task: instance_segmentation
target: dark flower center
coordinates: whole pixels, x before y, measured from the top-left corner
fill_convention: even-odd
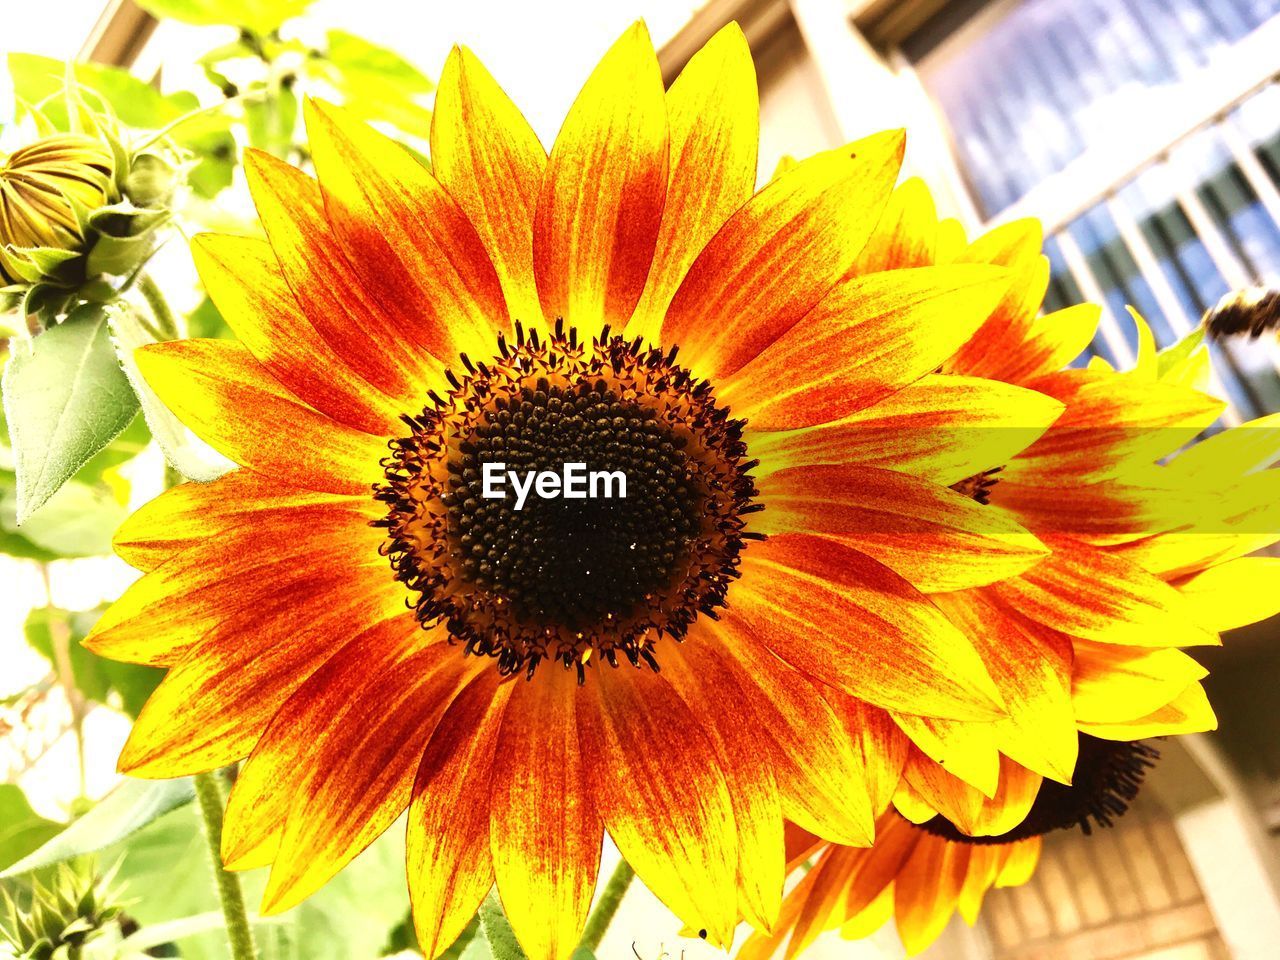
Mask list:
[[[1058,830],[1079,827],[1087,836],[1095,826],[1109,827],[1126,812],[1139,792],[1147,772],[1159,757],[1159,751],[1145,742],[1108,741],[1081,734],[1079,755],[1071,786],[1048,780],[1044,781],[1027,817],[1010,832],[998,836],[970,837],[959,830],[947,819],[939,815],[920,825],[927,832],[953,841],[980,845],[1012,843]]]
[[[397,576],[417,595],[411,601],[424,627],[442,622],[468,653],[493,656],[504,674],[524,669],[531,677],[540,660],[557,659],[580,674],[599,658],[616,667],[619,654],[657,669],[653,646],[663,634],[680,640],[699,613],[714,616],[736,572],[755,491],[741,438],[743,422],[730,420],[705,381],[696,381],[667,354],[604,333],[588,347],[560,327],[547,343],[518,329],[515,346],[500,337],[498,355],[488,364],[462,359],[465,375],[447,374],[453,388],[445,398],[434,394],[422,414],[404,418],[412,433],[393,441],[376,497],[387,503],[388,555]]]

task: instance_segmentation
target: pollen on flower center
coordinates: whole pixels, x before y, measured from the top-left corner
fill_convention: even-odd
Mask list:
[[[1109,741],[1081,734],[1079,754],[1071,786],[1045,779],[1028,815],[1010,832],[996,836],[971,837],[958,830],[950,821],[940,815],[920,825],[924,830],[953,841],[975,844],[1007,844],[1062,829],[1080,828],[1087,836],[1095,826],[1109,827],[1126,812],[1142,786],[1147,770],[1154,765],[1159,756],[1158,750],[1144,742]]]
[[[709,383],[695,380],[667,354],[604,333],[589,345],[560,325],[548,342],[518,327],[514,346],[499,336],[497,355],[487,363],[461,357],[461,371],[446,374],[452,388],[444,398],[434,393],[422,414],[403,417],[412,432],[393,441],[376,497],[388,504],[386,551],[396,575],[415,594],[411,601],[424,627],[442,622],[468,653],[492,656],[503,674],[525,670],[531,677],[540,661],[553,658],[580,672],[600,659],[615,667],[620,654],[635,665],[659,666],[653,647],[662,634],[680,640],[700,613],[714,617],[736,572],[755,489],[741,436],[743,425],[715,403]],[[561,472],[566,464],[579,464],[592,473],[625,477],[625,496],[591,497],[494,496],[484,480],[499,465],[514,478]]]

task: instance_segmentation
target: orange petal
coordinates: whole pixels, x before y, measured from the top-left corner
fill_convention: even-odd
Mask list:
[[[1011,845],[1009,855],[1001,869],[995,884],[996,888],[1006,888],[1023,885],[1030,880],[1038,863],[1042,847],[1042,837],[1035,837]]]
[[[972,850],[965,882],[958,899],[958,910],[966,922],[971,926],[975,925],[987,892],[994,886],[996,879],[1008,856],[1008,845],[978,845]]]
[[[810,429],[766,432],[749,429],[745,435],[753,456],[762,460],[757,477],[774,469],[829,463],[856,463],[887,468],[949,485],[1010,461],[1018,452],[1035,442],[1063,410],[1061,402],[1022,388],[994,381],[929,374],[873,405],[839,421]]]
[[[1073,369],[1032,380],[1027,386],[1062,401],[1067,409],[1050,430],[1006,468],[1010,482],[1032,483],[1054,478],[1059,485],[1129,478],[1136,468],[1144,468],[1184,445],[1215,420],[1225,406],[1221,400],[1185,388],[1103,372]]]
[[[497,884],[505,913],[526,955],[533,960],[566,960],[578,943],[591,903],[601,853],[602,825],[589,792],[578,742],[575,708],[579,693],[575,676],[548,663],[532,682],[517,682],[504,716],[490,794],[490,841]]]
[[[1189,603],[1172,587],[1133,564],[1100,550],[1059,537],[1044,538],[1054,553],[1023,575],[988,587],[988,592],[1001,606],[1069,636],[1115,644],[1170,647],[1219,643],[1217,636],[1196,624]]]
[[[1207,675],[1206,669],[1182,651],[1171,649],[1151,649],[1077,640],[1073,644],[1072,698],[1075,715],[1082,723],[1112,723],[1132,720],[1149,714],[1172,701],[1191,684]]]
[[[170,666],[182,660],[196,645],[217,632],[232,637],[236,627],[244,631],[244,640],[296,621],[298,604],[314,602],[346,587],[354,595],[403,592],[388,575],[387,561],[377,553],[382,534],[370,526],[374,503],[353,508],[341,502],[270,506],[242,514],[252,520],[216,535],[196,535],[188,547],[131,585],[97,622],[84,645],[104,656],[125,661]]]
[[[284,485],[247,469],[239,469],[208,483],[187,482],[171,488],[138,509],[118,528],[113,538],[113,547],[117,555],[136,568],[150,572],[180,552],[200,542],[226,533],[250,521],[258,511],[271,512],[286,508],[325,504],[361,511],[372,510],[367,497],[349,498]]]
[[[870,764],[851,748],[863,742],[849,736],[848,726],[827,695],[837,692],[817,683],[773,655],[741,620],[729,613],[721,623],[700,623],[696,638],[683,649],[695,668],[710,676],[722,675],[737,699],[750,707],[755,718],[749,725],[758,735],[754,748],[769,761],[778,785],[782,805],[786,818],[827,839],[860,846],[869,845],[873,839],[875,814],[868,789]],[[859,734],[883,734],[876,755],[888,764],[905,743],[892,730],[868,727]]]
[[[954,259],[955,263],[992,264],[1007,267],[1014,271],[1014,281],[979,331],[947,365],[947,372],[1000,379],[997,370],[1021,350],[1046,293],[1049,277],[1048,261],[1040,252],[1044,236],[1040,223],[1033,219],[1024,219],[997,227],[975,241]]]
[[[1280,471],[1266,470],[1244,478],[1218,503],[1209,500],[1199,488],[1192,487],[1199,510],[1185,512],[1179,530],[1132,541],[1110,551],[1116,556],[1122,557],[1167,580],[1175,580],[1203,569],[1227,562],[1268,546],[1280,539]]]
[[[537,200],[547,160],[546,152],[524,117],[476,56],[465,47],[454,47],[445,63],[436,92],[431,127],[431,156],[434,174],[466,214],[482,240],[499,277],[510,313],[530,325],[542,319],[533,270],[533,223]]]
[[[489,841],[491,776],[503,715],[514,684],[500,681],[496,669],[483,670],[454,700],[429,741],[413,789],[407,829],[407,866],[415,929],[424,957],[433,960],[456,941],[495,882]]]
[[[991,719],[1000,714],[996,693],[974,649],[933,604],[904,579],[865,555],[830,540],[804,534],[785,534],[752,546],[742,558],[743,580],[735,587],[734,608],[773,651],[797,668],[877,706],[952,719]]]
[[[307,318],[280,271],[280,267],[269,245],[258,239],[202,234],[192,240],[191,251],[206,291],[244,345],[271,375],[300,399],[339,422],[360,431],[390,436],[399,431],[398,408],[394,400],[359,374],[360,367],[351,364],[338,355]]]
[[[886,201],[901,162],[904,138],[900,131],[877,135],[808,159],[761,190],[734,215],[698,255],[672,301],[660,331],[664,345],[678,345],[695,372],[716,382],[737,370],[792,327],[821,300],[847,270],[869,236]]]
[[[707,929],[710,940],[729,942],[736,922],[736,832],[728,786],[712,745],[690,710],[663,677],[646,670],[603,669],[588,683],[578,715],[580,742],[598,809],[617,848],[647,887],[690,927]]]
[[[1007,284],[1007,276],[997,268],[966,266],[927,268],[887,272],[843,280],[790,329],[718,385],[718,397],[759,430],[790,429],[833,421],[865,407],[932,371],[977,329]]]
[[[1247,557],[1228,562],[1176,582],[1175,587],[1190,604],[1196,621],[1211,631],[1223,631],[1262,621],[1280,612],[1280,557]]]
[[[957,777],[913,746],[909,753],[903,776],[905,781],[928,808],[944,816],[963,832],[973,835],[987,797],[981,791]],[[999,765],[998,756],[993,753],[995,775],[992,779],[992,794],[998,781]]]
[[[386,455],[386,438],[354,430],[326,417],[296,399],[258,364],[242,345],[228,341],[192,339],[151,344],[136,351],[137,365],[148,383],[177,417],[220,452],[239,463],[289,484],[324,492],[354,495],[367,494],[371,485],[383,478],[379,460]]]
[[[909,956],[916,956],[935,941],[956,909],[967,872],[972,846],[968,844],[952,843],[932,836],[920,839],[895,880],[895,918],[899,934]]]
[[[1002,362],[995,357],[986,375],[1017,383],[1024,383],[1064,368],[1083,353],[1095,336],[1101,317],[1101,307],[1094,304],[1077,304],[1048,314],[1032,324],[1019,348],[1009,352]]]
[[[864,851],[840,846],[829,846],[789,897],[799,904],[791,937],[784,957],[788,960],[800,954],[817,939],[820,934],[839,925],[843,920],[842,909],[849,883],[856,876],[858,866],[865,855]]]
[[[391,825],[409,804],[415,775],[428,740],[455,694],[486,664],[478,658],[464,658],[461,650],[449,644],[443,627],[426,633],[412,615],[405,614],[363,633],[326,663],[286,703],[255,750],[254,757],[279,770],[301,767],[303,774],[292,785],[288,819],[263,897],[263,914],[275,914],[291,908],[319,888]]]
[[[910,753],[923,763],[919,754],[943,768],[946,772],[963,781],[985,796],[990,797],[996,792],[999,778],[999,756],[993,723],[970,723],[932,719],[894,712],[892,718],[911,740],[915,750]]]
[[[746,39],[737,23],[728,23],[690,59],[666,96],[670,128],[670,177],[654,259],[641,300],[625,332],[628,339],[639,335],[656,343],[665,310],[695,257],[735,210],[752,196],[756,180],[759,110],[754,66]]]
[[[991,724],[993,737],[1002,752],[1039,773],[1068,784],[1075,767],[1078,747],[1072,698],[1072,644],[1069,638],[1019,618],[1005,615],[985,597],[985,591],[972,591],[938,597],[937,604],[974,642],[1007,707],[1009,716]]]
[[[1102,739],[1128,741],[1190,733],[1208,732],[1217,728],[1217,719],[1201,684],[1195,681],[1187,687],[1172,701],[1144,716],[1133,720],[1106,724],[1080,723],[1079,728],[1082,732]]]
[[[973,836],[1002,836],[1017,827],[1028,815],[1038,794],[1043,778],[1039,775],[1006,756],[1001,756],[999,786],[994,796],[984,802],[974,824]]]
[[[463,211],[428,170],[399,144],[331,105],[308,99],[304,111],[310,147],[321,185],[330,226],[366,289],[380,291],[380,302],[393,302],[417,318],[415,340],[434,357],[449,365],[460,352],[492,353],[494,332],[507,326],[508,312],[498,277],[481,240]]]
[[[780,908],[784,879],[784,851],[781,804],[771,764],[762,762],[762,751],[768,751],[767,735],[761,735],[749,690],[739,688],[739,677],[732,667],[717,669],[716,656],[697,655],[684,645],[664,653],[663,673],[707,734],[717,755],[725,758],[724,771],[732,804],[738,842],[738,909],[749,922],[762,929],[771,928]],[[701,643],[704,655],[715,644]]]
[[[534,226],[534,267],[544,316],[561,318],[591,336],[606,322],[622,328],[636,306],[649,273],[660,228],[668,177],[668,130],[662,78],[646,27],[638,21],[606,53],[572,106],[553,147],[541,187]]]
[[[759,494],[766,507],[757,524],[761,533],[813,533],[828,536],[879,561],[925,592],[952,591],[985,585],[1026,571],[1049,553],[1047,549],[1009,515],[947,488],[897,472],[855,465],[790,467],[760,479]]]
[[[294,606],[292,617],[261,614],[256,622],[240,615],[212,632],[170,671],[141,711],[118,762],[121,770],[140,777],[161,778],[179,776],[224,766],[247,755],[284,701],[346,643],[375,622],[394,616],[404,593],[375,580],[364,590],[350,583],[302,600],[312,614],[300,624]],[[411,618],[401,607],[399,617]]]
[[[430,352],[438,346],[416,303],[394,300],[381,285],[366,285],[329,223],[325,198],[318,182],[292,166],[260,151],[248,150],[245,159],[246,176],[258,212],[283,275],[310,324],[348,366],[396,400],[401,412],[414,412],[420,407],[426,388],[440,382],[441,360],[453,360],[452,355],[438,359]]]
[[[881,271],[934,265],[938,231],[938,221],[934,201],[924,181],[913,176],[898,186],[891,195],[879,222],[851,271],[851,275],[861,276]]]

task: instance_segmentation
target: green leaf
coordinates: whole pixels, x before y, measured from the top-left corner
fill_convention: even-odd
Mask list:
[[[431,93],[435,88],[434,83],[422,72],[394,51],[347,32],[335,29],[327,32],[328,46],[327,55],[330,62],[341,71],[348,81],[373,87],[379,84],[389,84],[389,92],[399,96]]]
[[[74,66],[76,80],[104,100],[126,126],[141,130],[159,130],[181,117],[199,109],[200,105],[194,94],[184,91],[166,95],[124,70],[100,64],[79,63]],[[194,191],[210,199],[231,183],[236,157],[235,143],[230,133],[230,116],[214,112],[194,116],[173,130],[171,140],[196,154],[199,161],[187,174]],[[64,88],[66,65],[61,61],[32,54],[12,53],[7,57],[15,94],[21,100],[34,104],[47,100],[43,110],[59,129],[66,130],[69,125],[61,94]]]
[[[123,370],[139,399],[148,428],[170,464],[188,479],[203,482],[215,479],[234,467],[232,462],[195,437],[168,409],[142,377],[134,358],[134,352],[139,348],[155,341],[128,306],[118,303],[107,306],[113,344]]]
[[[378,956],[390,930],[409,910],[404,875],[404,826],[401,820],[305,902],[266,923],[252,916],[260,960],[347,960]],[[128,911],[146,930],[153,925],[218,909],[218,899],[209,878],[208,851],[195,805],[189,805],[163,817],[101,856],[104,863],[123,856],[119,878],[132,891],[163,891],[163,896],[143,896]],[[226,934],[218,932],[183,936],[180,953],[185,960],[227,960]],[[267,869],[240,872],[247,903],[252,911],[260,900],[268,876]]]
[[[463,957],[470,960],[468,954],[478,941],[483,940],[488,950],[488,956],[496,960],[527,960],[502,909],[496,890],[491,890],[480,907],[478,914],[481,936],[464,950]]]
[[[90,304],[77,308],[60,324],[29,340],[14,341],[2,382],[4,404],[17,475],[17,522],[23,523],[52,497],[73,475],[126,428],[138,410],[138,401],[112,350],[106,315],[100,306]]]
[[[210,299],[206,296],[197,307],[187,317],[187,328],[191,338],[234,338],[234,334],[220,312]]]
[[[103,850],[129,837],[176,808],[190,803],[194,797],[193,785],[189,777],[175,780],[149,781],[129,779],[122,782],[101,801],[47,842],[0,873],[0,878],[15,876],[79,856]]]
[[[129,511],[117,501],[108,490],[72,480],[64,485],[38,512],[19,527],[16,522],[16,491],[0,491],[0,530],[10,534],[17,534],[37,547],[60,557],[102,556],[111,553],[111,540],[115,530],[128,516]]]
[[[305,12],[314,0],[137,0],[140,6],[158,18],[167,18],[199,26],[228,25],[245,28],[259,34],[271,33],[285,22]]]
[[[63,829],[63,825],[39,816],[32,809],[20,788],[13,784],[0,784],[0,869],[7,867],[44,845]]]
[[[324,78],[343,94],[345,108],[363,119],[384,121],[425,141],[429,134],[431,111],[418,100],[434,90],[434,83],[413,65],[391,50],[340,30],[331,30],[328,34],[328,51],[325,60],[306,62],[308,68],[320,71]]]
[[[103,608],[87,611],[65,611],[41,607],[31,611],[24,627],[29,645],[55,666],[52,627],[59,626],[69,631],[69,649],[72,674],[76,686],[86,698],[99,703],[108,703],[112,693],[117,694],[125,711],[134,718],[164,675],[164,671],[157,668],[114,661],[101,657],[84,647],[81,643],[101,614]]]

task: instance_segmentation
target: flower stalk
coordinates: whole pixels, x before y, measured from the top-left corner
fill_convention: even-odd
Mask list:
[[[209,847],[211,865],[217,887],[230,948],[232,960],[256,960],[257,952],[249,922],[242,888],[238,876],[224,869],[221,858],[221,845],[225,799],[219,771],[210,771],[194,775],[196,797],[200,807]]]
[[[596,905],[590,913],[579,945],[579,949],[587,949],[594,954],[618,911],[625,894],[635,876],[635,872],[625,860],[620,860],[610,877]]]

